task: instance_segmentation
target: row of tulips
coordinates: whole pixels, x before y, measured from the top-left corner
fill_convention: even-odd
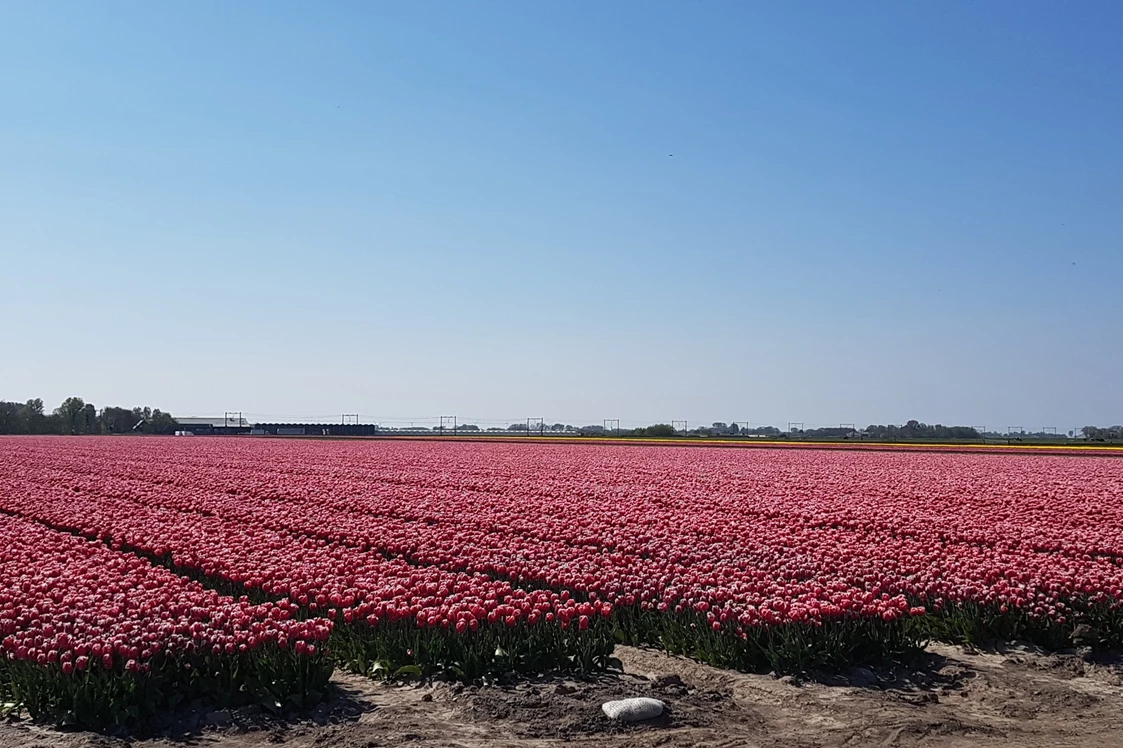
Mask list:
[[[677,563],[656,572],[659,555],[626,557],[602,554],[586,557],[562,544],[524,543],[517,536],[489,537],[426,522],[377,524],[368,516],[364,522],[393,536],[411,533],[430,545],[432,556],[423,562],[378,543],[377,530],[362,530],[362,537],[325,538],[300,530],[272,528],[307,524],[308,514],[274,504],[272,517],[252,514],[235,519],[212,502],[210,508],[176,509],[155,504],[156,498],[132,499],[100,495],[96,490],[45,484],[23,485],[18,495],[0,479],[0,508],[124,548],[170,559],[173,566],[276,596],[286,596],[300,605],[348,623],[359,618],[372,625],[409,618],[422,627],[455,627],[462,619],[471,624],[555,623],[563,628],[585,616],[608,616],[616,605],[707,617],[706,626],[730,627],[739,634],[745,626],[816,622],[844,618],[894,618],[923,612],[906,605],[904,596],[886,585],[863,589],[839,577],[827,584],[768,576],[767,569],[742,571],[736,587],[719,583],[706,563],[691,571]],[[566,572],[569,554],[591,571],[573,578],[534,577],[537,562]],[[450,569],[430,561],[448,558],[452,566],[478,565],[489,573]],[[318,523],[342,526],[345,518],[318,513],[309,507]],[[225,496],[221,503],[246,506],[261,502]],[[681,569],[690,575],[676,584],[670,575]],[[511,577],[542,584],[514,585]],[[602,563],[600,578],[591,574],[596,563]],[[774,574],[782,565],[769,564]]]
[[[372,550],[401,560],[573,593],[613,604],[679,614],[713,607],[740,625],[883,615],[886,599],[904,598],[933,610],[979,604],[1018,612],[1028,623],[1044,617],[1069,630],[1089,613],[1099,614],[1122,597],[1123,572],[1114,553],[1090,552],[1117,531],[1123,472],[1120,461],[956,455],[750,452],[522,445],[237,443],[211,441],[168,455],[126,452],[104,474],[90,474],[84,461],[100,459],[93,450],[50,460],[51,473],[37,472],[44,494],[26,495],[23,502],[55,523],[76,491],[94,504],[79,516],[86,534],[135,534],[160,549],[184,527],[253,528],[324,541],[332,554]],[[244,542],[227,536],[203,551],[208,559]],[[330,593],[334,580],[313,571],[311,587]],[[190,551],[206,547],[192,539],[176,555],[196,564]],[[357,557],[348,562],[358,569],[381,562]],[[984,532],[978,516],[1009,533]],[[109,525],[118,514],[131,517],[122,529]],[[1054,522],[1046,523],[1044,507],[1052,502]],[[221,576],[245,574],[227,564]],[[276,587],[269,579],[254,578],[257,586]],[[1032,540],[1053,531],[1053,541]]]
[[[501,673],[549,669],[585,671],[607,667],[614,644],[613,629],[607,622],[613,607],[601,600],[579,601],[565,591],[517,588],[505,580],[411,564],[378,552],[199,513],[181,512],[147,503],[95,496],[92,491],[57,490],[37,484],[33,476],[12,474],[0,477],[0,508],[84,537],[103,541],[114,550],[137,553],[230,594],[246,593],[298,606],[304,615],[324,617],[338,624],[332,644],[334,661],[361,672],[379,674],[447,672],[470,680]]]
[[[88,538],[103,541],[113,548],[167,561],[172,570],[195,574],[228,592],[258,592],[311,613],[349,624],[359,619],[371,626],[407,620],[420,628],[476,629],[488,625],[512,626],[518,622],[581,626],[585,619],[610,616],[613,607],[602,600],[578,601],[567,591],[514,587],[508,580],[414,564],[373,550],[257,525],[234,522],[218,517],[37,486],[24,486],[16,498],[0,477],[0,509]]]
[[[0,449],[0,509],[149,557],[228,593],[248,592],[336,622],[332,645],[337,660],[365,672],[453,672],[470,678],[500,670],[605,668],[616,640],[650,643],[724,665],[753,669],[815,666],[898,656],[929,635],[943,638],[1028,637],[1058,645],[1082,622],[1110,643],[1123,633],[1118,613],[1123,577],[1118,559],[1123,463],[1111,460],[910,454],[650,449],[517,444],[337,443],[214,440],[13,439]]]
[[[1078,556],[1123,556],[1123,473],[1117,460],[1021,456],[814,452],[609,448],[591,450],[550,445],[334,444],[240,443],[219,455],[203,450],[154,456],[149,444],[131,459],[116,461],[108,473],[91,473],[88,467],[99,460],[96,449],[69,454],[57,464],[57,479],[106,489],[105,483],[117,484],[123,495],[139,498],[163,485],[191,487],[190,499],[238,497],[306,504],[386,517],[494,527],[547,538],[600,546],[647,546],[694,528],[666,524],[688,504],[705,518],[715,514],[743,524],[789,517],[811,527],[838,527],[926,537],[936,533],[942,540]],[[605,513],[635,513],[635,507],[658,513],[640,525],[607,525]],[[744,530],[724,523],[709,526],[736,535]]]
[[[299,620],[294,605],[286,603],[255,605],[223,596],[134,555],[115,552],[105,546],[16,517],[0,514],[0,687],[5,701],[28,711],[33,717],[93,726],[151,715],[184,699],[203,697],[220,704],[257,703],[272,709],[319,700],[332,669],[326,646],[333,624],[324,620]]]
[[[454,435],[448,432],[443,436],[394,436],[397,441],[445,439],[461,442],[498,443],[528,443],[627,446],[672,446],[688,448],[783,449],[795,451],[922,452],[981,454],[1010,454],[1117,457],[1123,454],[1123,447],[1114,444],[1079,442],[1063,444],[1044,444],[1012,437],[998,443],[952,443],[936,441],[914,443],[891,441],[803,441],[798,436],[793,439],[785,436],[768,439],[727,437],[696,439],[677,437],[656,438],[646,437],[577,437],[518,435],[485,435],[473,436],[466,431]],[[369,437],[349,437],[353,439],[364,439]]]

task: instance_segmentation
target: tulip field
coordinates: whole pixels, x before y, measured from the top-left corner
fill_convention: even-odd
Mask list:
[[[470,680],[558,670],[584,672],[613,668],[616,643],[648,644],[721,666],[758,671],[828,668],[907,657],[931,638],[955,643],[1024,638],[1048,647],[1123,645],[1123,462],[1115,457],[798,449],[738,449],[421,441],[319,441],[239,438],[11,437],[0,442],[0,702],[42,719],[91,725],[142,718],[199,696],[220,703],[259,703],[276,710],[317,700],[336,666],[376,677],[440,675]]]

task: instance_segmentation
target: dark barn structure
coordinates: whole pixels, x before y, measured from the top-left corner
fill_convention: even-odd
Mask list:
[[[252,433],[258,435],[298,436],[303,435],[326,436],[374,436],[384,434],[377,424],[342,424],[338,423],[328,424],[286,423],[255,423],[252,428]]]
[[[176,419],[177,429],[197,435],[226,435],[249,434],[252,428],[249,422],[242,418],[235,417],[227,418],[207,418],[185,417]]]

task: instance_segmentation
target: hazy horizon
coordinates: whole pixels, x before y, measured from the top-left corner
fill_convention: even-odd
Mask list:
[[[828,3],[458,4],[133,3],[17,2],[0,5],[0,314],[6,322],[0,400],[42,398],[49,409],[73,394],[101,406],[151,405],[178,415],[354,413],[386,422],[455,414],[465,423],[534,417],[580,425],[618,417],[623,425],[734,420],[775,426],[901,423],[1068,429],[1123,423],[1123,137],[1123,6],[1105,2],[1057,5]]]
[[[630,429],[662,423],[681,429],[684,421],[690,430],[701,426],[708,427],[715,423],[735,424],[752,429],[770,426],[786,431],[791,427],[804,430],[850,426],[859,430],[871,425],[903,425],[915,417],[900,417],[883,420],[862,419],[843,421],[802,420],[796,421],[785,419],[761,420],[725,417],[687,419],[667,417],[640,418],[619,418],[612,416],[577,418],[557,418],[544,416],[506,417],[491,415],[476,416],[464,415],[451,411],[445,414],[412,415],[347,412],[313,414],[272,411],[219,410],[179,411],[157,403],[103,402],[82,398],[98,407],[156,407],[179,418],[236,419],[239,415],[249,423],[295,423],[320,424],[347,423],[380,424],[384,427],[398,429],[417,427],[452,429],[454,424],[459,426],[474,425],[484,429],[531,422],[534,429],[540,417],[546,427],[558,423],[579,427],[604,425],[607,420],[609,428]],[[914,418],[927,425],[968,426],[984,431],[1005,434],[1019,429],[1027,433],[1035,433],[1054,428],[1059,436],[1071,432],[1078,433],[1083,426],[1113,427],[1121,424],[1102,420],[1078,424],[1067,422],[1037,424],[1028,422],[988,423],[979,420],[958,422],[936,419]],[[56,402],[44,400],[45,411],[49,413],[63,398]],[[0,398],[21,403],[34,398]]]

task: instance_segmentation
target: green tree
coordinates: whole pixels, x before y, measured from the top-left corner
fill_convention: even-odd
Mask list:
[[[170,414],[157,409],[153,409],[147,422],[146,430],[148,433],[163,434],[171,434],[177,429],[178,424]]]
[[[79,433],[79,426],[83,423],[83,419],[82,415],[85,408],[85,403],[83,399],[78,397],[69,397],[55,410],[54,415],[58,417],[61,432],[66,435]]]
[[[46,433],[47,429],[46,417],[44,411],[44,405],[42,399],[36,398],[27,400],[20,413],[20,419],[22,422],[22,433],[31,434]]]
[[[19,403],[0,401],[0,434],[16,434],[21,433],[22,427],[21,411],[23,407]]]
[[[87,434],[96,434],[99,430],[96,407],[91,403],[86,403],[80,415],[80,433]]]
[[[103,433],[127,433],[131,431],[139,419],[134,414],[132,410],[124,408],[112,406],[108,406],[102,410],[101,415]]]

